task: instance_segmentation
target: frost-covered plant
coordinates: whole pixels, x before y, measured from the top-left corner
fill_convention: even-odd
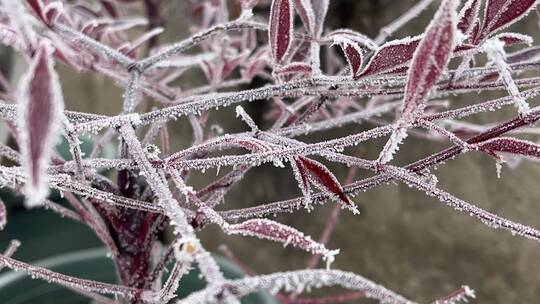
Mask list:
[[[434,1],[422,0],[382,30],[375,40],[349,29],[328,30],[323,26],[330,0],[241,0],[185,1],[192,21],[192,36],[173,44],[158,44],[160,0],[135,1],[90,0],[84,1],[2,0],[0,10],[0,40],[28,61],[28,69],[16,87],[0,76],[4,91],[0,105],[0,117],[17,143],[16,150],[0,144],[0,155],[14,164],[0,166],[0,186],[25,194],[27,207],[45,207],[92,228],[108,249],[116,267],[119,284],[108,284],[71,277],[21,262],[11,257],[20,244],[16,240],[0,257],[0,265],[73,289],[99,302],[165,303],[173,300],[181,278],[196,263],[209,286],[179,301],[183,303],[238,303],[242,296],[260,290],[271,292],[284,303],[334,303],[368,297],[384,303],[407,303],[411,301],[354,273],[329,269],[338,251],[326,248],[341,208],[358,213],[351,196],[392,181],[405,183],[437,198],[457,211],[465,212],[489,227],[507,230],[514,234],[540,241],[540,231],[499,216],[460,199],[442,189],[430,169],[463,154],[476,151],[494,157],[498,169],[505,160],[540,159],[540,144],[519,137],[539,132],[533,127],[540,118],[540,109],[527,101],[540,94],[540,79],[529,72],[538,71],[540,49],[529,35],[503,31],[510,25],[524,17],[538,4],[536,0],[442,0],[426,30],[421,35],[391,40],[392,35]],[[261,238],[296,247],[314,254],[306,269],[262,275],[251,273],[246,279],[226,280],[211,254],[201,244],[197,233],[212,223],[226,234]],[[54,63],[65,65],[82,73],[102,74],[124,89],[122,112],[115,116],[65,111],[61,85]],[[303,196],[241,209],[217,210],[230,189],[239,182],[250,169],[267,163],[290,168]],[[265,216],[302,209],[311,209],[330,200],[336,203],[319,241]],[[433,141],[448,140],[452,147],[404,166],[393,165],[392,158],[409,133]],[[219,132],[207,125],[209,110],[235,106],[238,119],[250,129],[242,133]],[[362,121],[371,121],[379,126],[362,132],[315,143],[302,142],[302,136]],[[192,145],[179,151],[170,151],[167,123],[184,118],[192,128]],[[486,125],[475,125],[462,120],[467,117],[515,105],[515,118]],[[372,160],[344,153],[345,148],[363,145],[366,141],[389,136],[378,159]],[[448,102],[454,95],[497,90],[507,91],[507,97],[481,101],[471,100],[469,105],[451,109]],[[247,102],[267,103],[272,110],[265,117],[271,126],[263,129],[239,104]],[[199,190],[190,186],[190,172],[224,167],[226,171]],[[336,286],[351,289],[352,293],[320,298],[301,298],[301,293],[315,287]],[[208,83],[198,87],[186,87],[177,79],[194,69],[202,70]],[[327,167],[313,157],[350,166],[349,179],[342,184]],[[465,286],[435,303],[456,303],[474,295],[473,291]],[[68,141],[73,160],[64,160],[53,148],[59,135]],[[73,208],[64,207],[47,199],[49,188],[61,191]],[[79,137],[92,135],[96,144],[91,154],[82,154]],[[168,225],[174,230],[174,241],[166,248],[157,238]],[[118,138],[117,158],[103,158],[101,149]],[[375,172],[373,177],[354,181],[354,171],[360,169]],[[0,227],[6,224],[5,207],[0,203]],[[134,29],[147,26],[143,34],[133,39]],[[142,113],[142,104],[151,104],[155,110]],[[521,47],[519,51],[507,53],[507,46]],[[162,283],[162,273],[169,268],[169,278]],[[315,269],[322,258],[327,268]],[[132,17],[145,11],[146,17]],[[253,89],[240,89],[250,83]]]

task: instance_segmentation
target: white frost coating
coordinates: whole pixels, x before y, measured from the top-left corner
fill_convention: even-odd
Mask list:
[[[200,267],[202,273],[210,284],[216,284],[221,282],[224,278],[216,262],[207,251],[203,248],[194,232],[192,226],[188,223],[186,215],[178,203],[173,197],[165,180],[163,173],[156,170],[147,159],[143,148],[137,138],[133,129],[130,125],[124,125],[119,129],[132,155],[147,179],[149,185],[159,200],[159,203],[169,218],[174,229],[174,234],[185,239],[194,239],[193,244],[197,249],[194,253],[194,257],[197,261]],[[182,254],[177,250],[175,250],[175,258],[179,261],[185,261],[189,263],[191,259],[190,255]]]
[[[506,53],[504,49],[504,42],[498,39],[490,39],[484,42],[483,48],[487,55],[489,59],[493,61],[497,68],[499,72],[501,78],[514,102],[519,114],[524,115],[530,112],[530,107],[526,100],[522,97],[518,87],[512,78],[511,69],[508,65],[506,61]]]
[[[379,157],[378,161],[383,164],[392,161],[394,154],[399,150],[399,146],[403,141],[408,136],[406,128],[398,126],[390,136],[390,138],[385,145]]]
[[[25,202],[26,207],[30,208],[38,206],[48,194],[49,191],[47,183],[48,178],[46,171],[47,164],[49,163],[60,128],[63,115],[64,105],[64,101],[57,73],[54,69],[54,63],[52,59],[53,48],[45,39],[40,45],[40,49],[31,63],[28,70],[19,83],[18,91],[19,101],[18,122],[20,127],[21,153],[26,175],[28,177],[32,176],[30,164],[39,168],[39,182],[36,189],[32,183],[32,179],[28,178],[25,187],[25,191],[27,198]],[[27,116],[27,112],[31,104],[36,100],[32,100],[30,94],[36,94],[37,92],[30,92],[35,70],[36,70],[41,59],[42,52],[45,52],[46,64],[45,68],[50,77],[50,82],[51,86],[45,89],[50,90],[47,94],[51,94],[52,98],[50,102],[52,115],[47,134],[39,134],[44,137],[41,140],[43,144],[41,153],[37,164],[33,164],[30,148],[31,143],[28,132],[31,122]],[[46,92],[38,92],[42,95]]]
[[[310,289],[334,286],[340,286],[347,289],[362,291],[366,292],[366,297],[379,300],[382,304],[412,304],[414,303],[401,296],[359,275],[344,271],[315,269],[316,270],[304,270],[285,272],[281,272],[235,280],[227,280],[221,285],[210,286],[200,291],[193,293],[184,299],[177,302],[179,304],[191,304],[216,303],[218,297],[221,291],[225,288],[235,291],[235,295],[244,296],[252,292],[263,290],[267,290],[275,294],[281,290],[294,293],[310,292]]]
[[[242,106],[237,106],[235,110],[236,110],[236,117],[240,117],[254,132],[259,130],[258,126],[256,124],[252,118],[250,116],[244,109]]]

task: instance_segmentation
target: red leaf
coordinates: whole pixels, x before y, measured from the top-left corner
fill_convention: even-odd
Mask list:
[[[411,65],[408,72],[407,79],[401,111],[401,116],[394,127],[394,131],[382,151],[378,159],[379,163],[386,163],[390,161],[397,150],[399,145],[407,135],[406,130],[414,121],[417,115],[422,113],[427,97],[442,73],[446,68],[453,50],[456,28],[455,19],[455,11],[456,1],[452,0],[443,0],[434,18],[428,26],[422,39],[414,53]]]
[[[292,41],[293,19],[293,8],[289,0],[272,0],[269,25],[269,40],[273,59],[275,63],[280,64],[291,47]]]
[[[111,17],[115,18],[119,16],[117,8],[115,3],[111,0],[100,0],[100,4]]]
[[[44,6],[43,2],[40,0],[26,0],[26,1],[30,7],[34,12],[41,20],[45,22],[45,15],[43,10]]]
[[[326,17],[329,5],[329,0],[310,0],[313,8],[313,10],[315,17],[315,29],[314,29],[316,37],[320,37],[323,31],[324,22]]]
[[[479,0],[468,0],[465,4],[459,13],[457,27],[463,34],[469,35],[474,30],[475,25],[478,21],[478,17],[480,9],[481,1]]]
[[[57,75],[53,67],[52,57],[53,50],[49,43],[42,42],[39,46],[32,61],[28,72],[20,83],[19,92],[19,101],[20,105],[19,118],[21,129],[21,150],[27,179],[26,184],[26,193],[29,199],[28,204],[32,206],[40,202],[46,195],[48,191],[45,172],[54,146],[54,140],[60,124],[63,106],[63,100]]]
[[[417,47],[421,40],[421,36],[417,36],[415,37],[395,40],[385,43],[372,57],[366,67],[359,76],[378,74],[391,71],[402,67],[408,63],[412,58]]]
[[[423,38],[414,54],[410,68],[408,73],[402,111],[402,119],[409,120],[419,109],[424,102],[426,97],[438,80],[441,74],[446,68],[453,50],[456,27],[455,22],[455,0],[444,0],[433,20],[428,26]]]
[[[504,152],[508,153],[517,154],[524,156],[536,158],[540,158],[540,145],[529,141],[513,138],[503,137],[498,138],[494,138],[477,144],[480,150],[483,150],[490,153],[500,152]]]
[[[308,174],[305,167],[298,157],[293,157],[294,163],[292,161],[291,164],[295,177],[304,196],[308,201],[309,202],[311,201],[310,196],[311,198],[311,192],[309,183]]]
[[[517,33],[502,33],[497,35],[494,37],[502,41],[507,45],[521,44],[525,44],[530,46],[533,42],[533,38],[527,35],[525,35]]]
[[[362,51],[358,45],[354,43],[341,43],[341,47],[346,57],[348,63],[352,71],[353,79],[357,80],[360,76],[359,73],[362,66],[363,60],[363,56]]]
[[[234,70],[241,62],[245,60],[246,56],[245,54],[241,54],[232,58],[228,58],[226,59],[221,72],[221,78],[224,79],[231,74]]]
[[[479,36],[478,40],[482,39],[494,32],[508,26],[524,17],[533,7],[537,0],[488,0],[486,6],[484,20],[480,36]]]
[[[314,160],[307,158],[303,156],[298,156],[295,160],[301,174],[305,174],[305,176],[319,188],[324,191],[327,191],[333,194],[344,204],[348,206],[353,206],[352,202],[344,192],[343,189],[335,176],[322,164]]]
[[[310,237],[305,235],[301,232],[291,227],[266,219],[251,219],[242,223],[229,225],[226,229],[226,232],[233,234],[237,234],[247,236],[251,236],[283,243],[285,246],[289,244],[315,254],[320,254],[324,255],[328,262],[332,262],[333,256],[339,252],[338,250],[334,251],[331,251],[325,248],[325,246],[315,241]]]
[[[304,25],[308,32],[314,37],[320,37],[322,33],[324,21],[329,4],[329,0],[294,0],[294,5],[297,12]]]
[[[291,63],[274,69],[274,73],[280,75],[308,75],[312,73],[312,69],[310,65],[306,63],[302,62],[293,62]]]
[[[246,70],[244,74],[244,78],[249,79],[251,79],[260,72],[268,65],[270,60],[267,49],[261,49],[250,58],[249,57],[248,62]]]
[[[315,16],[312,5],[312,0],[294,0],[294,6],[300,18],[308,32],[315,37],[315,29],[316,25]]]

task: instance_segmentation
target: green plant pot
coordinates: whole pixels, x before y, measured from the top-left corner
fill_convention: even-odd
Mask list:
[[[0,275],[0,303],[5,304],[81,304],[92,303],[89,299],[59,285],[51,284],[39,279],[33,279],[25,273],[11,271]],[[74,276],[111,283],[115,283],[115,273],[113,263],[105,254],[105,249],[90,249],[61,255],[36,262],[35,264],[58,272]],[[182,278],[177,295],[182,298],[193,292],[204,288],[205,282],[199,278],[200,272],[195,268],[187,275]],[[243,277],[243,273],[234,265],[226,259],[217,256],[216,260],[227,278],[233,279]],[[277,304],[276,300],[266,293],[255,293],[242,299],[242,304]]]

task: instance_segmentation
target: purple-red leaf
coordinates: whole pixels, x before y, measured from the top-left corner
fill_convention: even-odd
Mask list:
[[[315,17],[315,33],[316,37],[320,37],[322,35],[323,29],[324,24],[328,9],[330,0],[310,0],[313,8],[313,10]]]
[[[359,73],[361,69],[363,61],[363,56],[361,48],[353,42],[349,43],[344,42],[340,45],[346,57],[348,63],[351,69],[353,79],[357,80],[360,76]]]
[[[513,138],[503,137],[488,140],[477,144],[478,148],[489,153],[503,152],[521,155],[523,156],[535,158],[540,158],[540,145],[536,143],[524,140]]]
[[[459,13],[457,27],[463,34],[468,35],[472,32],[478,20],[481,2],[480,0],[468,0],[465,4]]]
[[[532,45],[534,39],[530,36],[517,33],[502,33],[497,35],[494,37],[502,41],[507,45],[521,44]]]
[[[401,68],[409,62],[413,57],[415,51],[419,44],[422,37],[420,35],[415,37],[390,41],[381,46],[379,50],[374,54],[365,68],[360,75],[361,76],[377,74],[388,72]]]
[[[401,111],[401,116],[395,126],[394,131],[380,154],[378,161],[382,163],[386,163],[390,161],[397,150],[399,145],[407,135],[406,130],[414,121],[417,115],[422,113],[426,100],[426,98],[446,68],[453,50],[456,31],[455,0],[443,0],[434,18],[427,28],[424,35],[415,52],[408,73],[404,96]]]
[[[293,7],[289,0],[272,0],[269,25],[269,40],[273,59],[275,64],[281,64],[283,59],[290,49],[292,42],[293,20]]]
[[[19,88],[19,121],[21,128],[21,150],[23,158],[23,164],[27,178],[26,182],[27,206],[33,206],[41,202],[47,194],[48,189],[47,184],[46,169],[53,149],[63,110],[63,99],[57,74],[54,70],[52,58],[53,49],[48,42],[42,42],[38,48],[33,58],[28,72],[21,80]]]
[[[305,235],[301,232],[291,227],[266,219],[251,219],[242,223],[229,225],[226,229],[226,233],[257,237],[262,239],[266,239],[282,243],[286,246],[289,244],[315,254],[319,254],[323,255],[326,261],[331,263],[333,260],[333,256],[339,252],[338,250],[333,251],[329,250],[323,245],[315,241],[310,237]]]
[[[533,7],[537,0],[488,0],[486,4],[485,14],[481,32],[479,39],[482,39],[494,32],[508,26],[524,17]]]
[[[308,64],[303,62],[293,62],[291,63],[274,69],[274,73],[277,75],[282,76],[304,76],[309,75],[312,73],[312,69],[311,65]]]
[[[26,1],[30,7],[39,18],[43,21],[45,21],[44,6],[43,1],[39,0],[26,0]]]
[[[312,0],[293,0],[296,11],[302,22],[307,30],[311,35],[315,36],[316,24],[315,16],[312,5]]]
[[[301,156],[297,156],[295,160],[303,180],[310,180],[315,186],[324,191],[326,191],[334,195],[341,203],[350,208],[354,206],[353,202],[349,198],[344,192],[342,187],[337,179],[328,168],[322,164],[314,160]]]
[[[317,38],[321,36],[323,28],[324,20],[325,19],[329,3],[329,0],[293,0],[295,8],[301,20],[308,32],[313,36]]]
[[[440,76],[446,68],[453,50],[456,29],[455,18],[455,7],[456,1],[452,0],[444,0],[433,20],[428,26],[423,38],[414,54],[410,68],[408,72],[407,81],[401,114],[401,118],[409,121],[425,101],[426,97],[438,80]]]

